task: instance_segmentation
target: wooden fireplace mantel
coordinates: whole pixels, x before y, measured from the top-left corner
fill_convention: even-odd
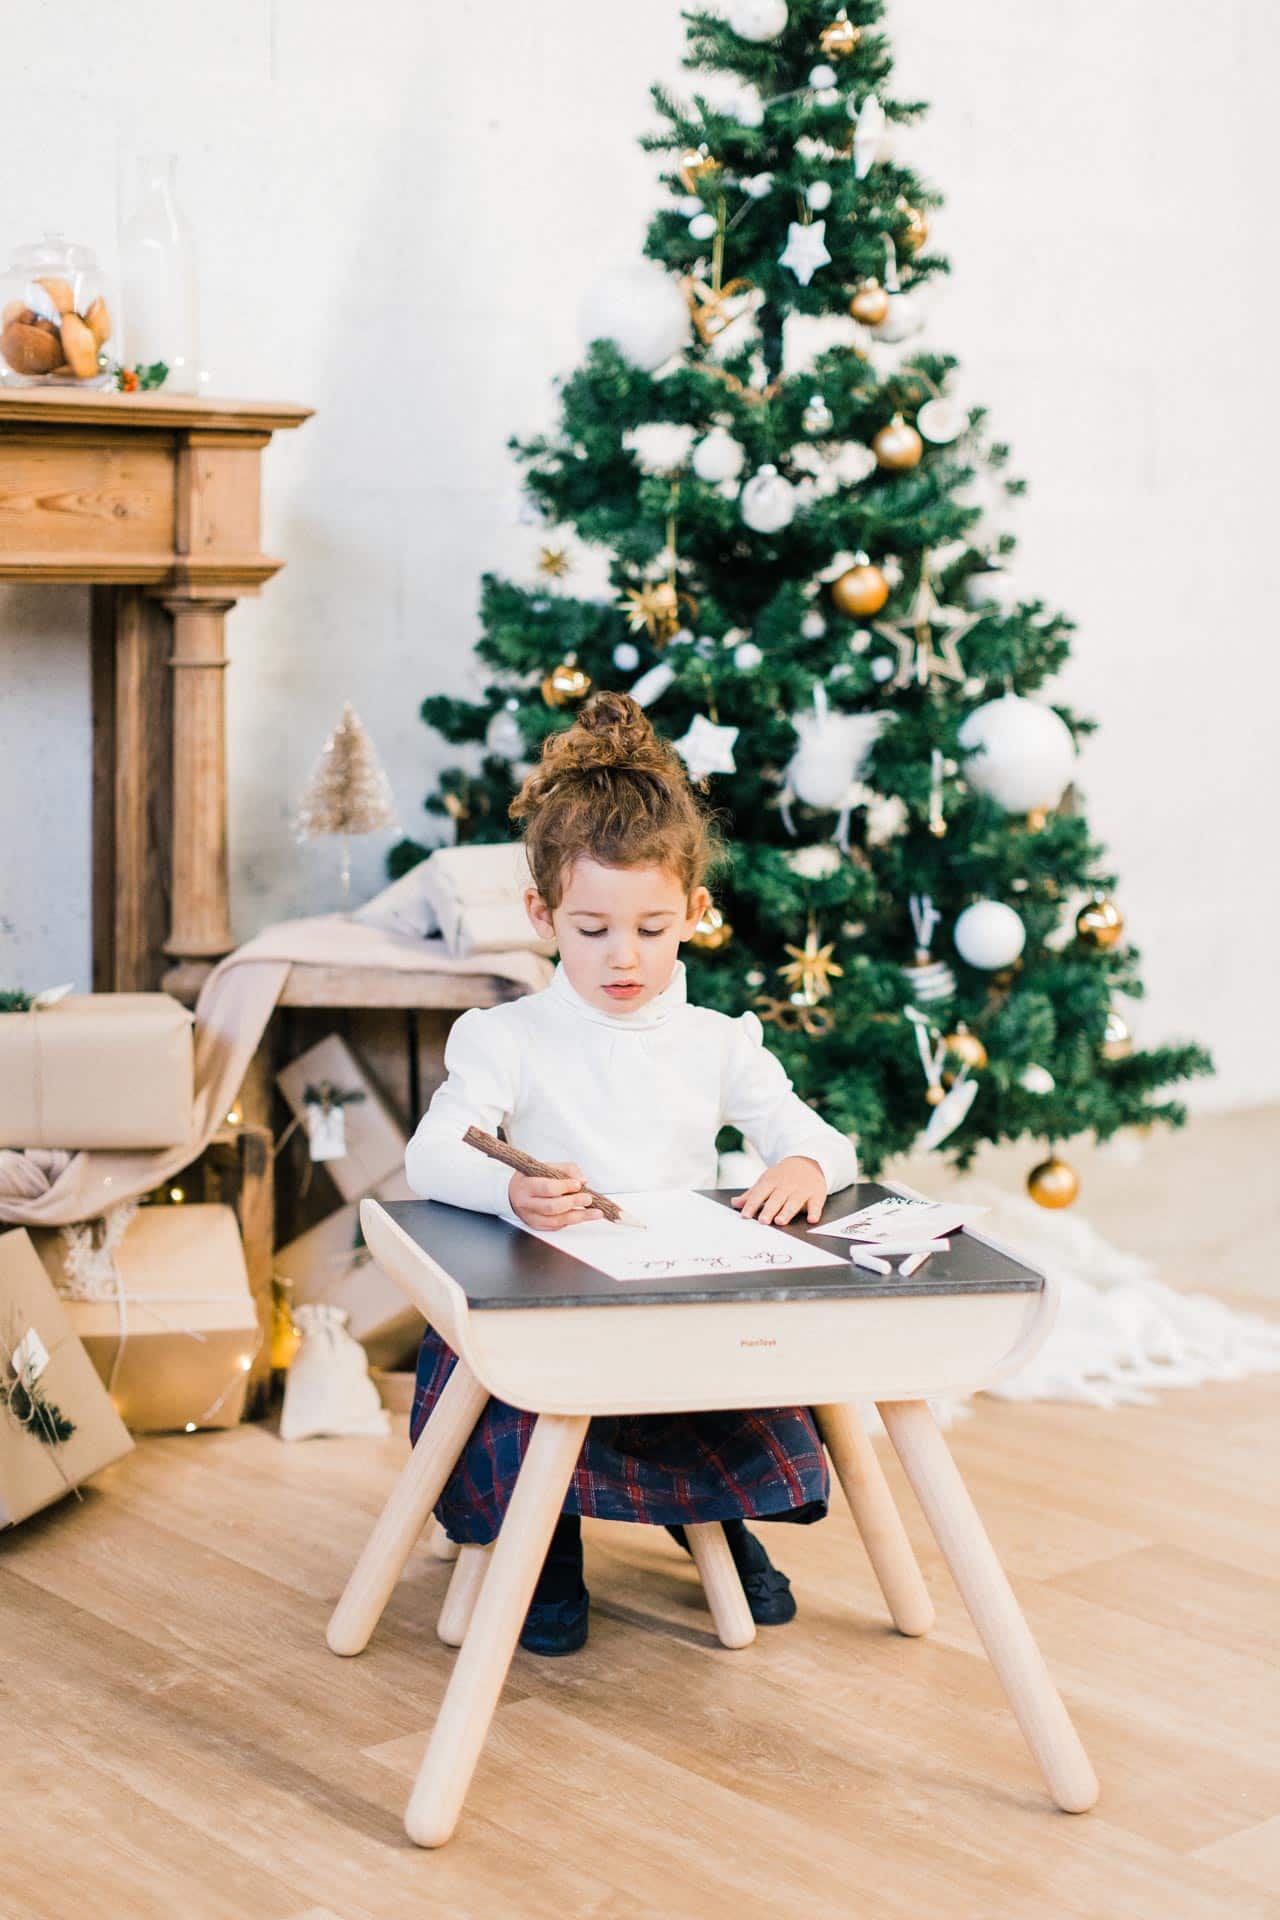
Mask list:
[[[224,691],[225,617],[240,597],[257,593],[283,563],[263,553],[260,544],[260,459],[274,432],[302,425],[312,410],[293,404],[186,397],[156,392],[132,394],[0,388],[0,580],[90,584],[93,708],[93,970],[96,989],[136,990],[162,985],[190,1002],[213,962],[234,945],[229,921]]]

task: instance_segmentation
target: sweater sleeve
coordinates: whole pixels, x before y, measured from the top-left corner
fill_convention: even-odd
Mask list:
[[[738,1128],[770,1165],[793,1154],[811,1158],[821,1167],[829,1194],[855,1182],[859,1174],[855,1143],[820,1118],[796,1093],[780,1061],[764,1045],[761,1021],[750,1011],[732,1023],[724,1066],[722,1122]]]
[[[464,1143],[463,1136],[470,1125],[495,1135],[514,1104],[519,1078],[518,1040],[507,1021],[491,1019],[492,1010],[473,1008],[463,1013],[449,1031],[444,1056],[447,1077],[434,1094],[406,1149],[405,1170],[410,1185],[419,1196],[514,1219],[507,1200],[511,1170]]]

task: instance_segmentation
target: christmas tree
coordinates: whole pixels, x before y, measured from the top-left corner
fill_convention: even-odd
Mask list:
[[[342,881],[344,901],[350,889],[350,837],[397,825],[389,781],[373,743],[359,716],[348,701],[337,726],[324,743],[296,811],[295,832],[300,841],[334,834],[342,838]]]
[[[731,0],[723,14],[688,13],[688,90],[652,89],[662,126],[642,143],[665,157],[667,200],[648,228],[644,258],[591,290],[584,304],[585,360],[560,386],[557,431],[512,445],[548,536],[533,582],[484,577],[477,655],[488,675],[480,700],[427,697],[422,717],[452,742],[482,745],[471,766],[448,768],[426,805],[478,841],[510,838],[507,804],[540,743],[594,686],[628,687],[677,745],[723,821],[732,853],[689,957],[691,997],[730,1013],[754,1005],[796,1086],[835,1126],[856,1134],[867,1174],[921,1138],[967,1164],[982,1140],[1057,1140],[1186,1116],[1161,1090],[1211,1067],[1194,1043],[1136,1050],[1115,999],[1140,997],[1139,953],[1127,942],[1104,849],[1091,839],[1071,778],[1077,745],[1093,724],[1046,694],[1068,656],[1071,622],[1017,587],[1001,505],[1021,488],[982,414],[954,398],[956,361],[919,343],[927,284],[948,265],[928,242],[937,195],[899,156],[901,133],[924,109],[894,97],[879,0]],[[575,537],[608,552],[610,594],[575,597],[566,551]],[[1057,1206],[1075,1197],[1072,1170],[1053,1153],[1030,1176],[1034,1197]],[[391,856],[400,873],[426,850],[406,841]]]

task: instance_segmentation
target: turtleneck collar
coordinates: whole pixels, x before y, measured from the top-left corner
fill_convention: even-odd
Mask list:
[[[653,1029],[664,1024],[687,1004],[686,970],[683,962],[678,960],[666,989],[632,1012],[612,1013],[589,1002],[571,984],[562,962],[557,963],[549,989],[581,1016],[595,1023],[622,1031],[634,1032]]]

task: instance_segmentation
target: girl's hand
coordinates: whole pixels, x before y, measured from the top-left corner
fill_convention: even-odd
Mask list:
[[[509,1183],[508,1195],[511,1208],[526,1225],[539,1231],[557,1231],[571,1224],[603,1219],[603,1215],[591,1203],[585,1192],[585,1181],[581,1170],[575,1163],[559,1166],[560,1178],[513,1174]]]
[[[816,1224],[820,1219],[827,1195],[825,1178],[817,1162],[805,1156],[789,1156],[763,1172],[747,1192],[733,1197],[731,1204],[747,1218],[758,1217],[762,1224],[786,1225],[804,1208],[809,1225]]]

